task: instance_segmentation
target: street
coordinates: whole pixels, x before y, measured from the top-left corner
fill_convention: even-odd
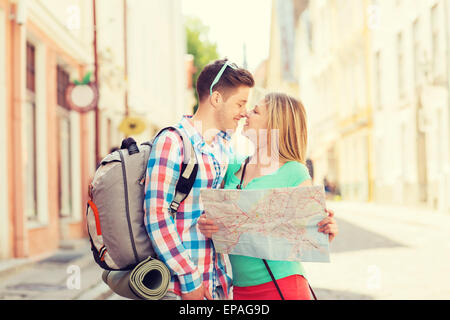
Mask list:
[[[306,275],[319,300],[361,300],[398,299],[402,300],[419,299],[450,299],[450,245],[448,233],[450,229],[450,216],[443,214],[411,208],[342,202],[328,202],[328,207],[334,210],[340,230],[339,234],[331,245],[331,263],[305,263]],[[75,249],[61,251],[47,258],[10,272],[0,272],[0,299],[69,299],[87,300],[98,299],[124,299],[112,293],[101,280],[101,270],[93,261],[87,241],[80,241]]]

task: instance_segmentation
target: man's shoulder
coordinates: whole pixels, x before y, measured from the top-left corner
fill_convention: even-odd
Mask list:
[[[149,158],[149,166],[152,166],[156,158],[166,158],[176,162],[182,161],[183,153],[183,142],[181,137],[179,133],[173,128],[169,128],[159,133],[153,140],[152,146]]]
[[[175,143],[181,145],[182,143],[182,139],[180,134],[178,130],[183,130],[179,127],[176,126],[167,128],[161,132],[154,138],[153,145],[168,143]]]

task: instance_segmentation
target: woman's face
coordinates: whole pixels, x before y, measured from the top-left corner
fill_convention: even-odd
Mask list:
[[[246,121],[243,130],[243,135],[249,137],[255,135],[267,134],[268,122],[269,116],[267,107],[264,99],[263,99],[249,111],[247,112],[246,117]]]

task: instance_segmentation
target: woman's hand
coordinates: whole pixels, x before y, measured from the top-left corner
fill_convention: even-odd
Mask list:
[[[207,218],[205,214],[202,214],[198,220],[198,226],[201,233],[207,238],[212,238],[212,234],[220,230],[219,229],[214,223],[213,220]]]
[[[324,210],[328,213],[328,217],[327,217],[318,223],[319,228],[318,231],[329,235],[329,242],[330,242],[335,238],[338,233],[338,226],[335,219],[334,218],[334,213],[332,210],[326,209]]]

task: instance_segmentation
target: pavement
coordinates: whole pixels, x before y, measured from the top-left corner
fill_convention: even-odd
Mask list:
[[[87,239],[66,242],[63,247],[49,255],[33,260],[29,259],[11,260],[0,260],[0,300],[88,300],[103,299],[112,294],[108,287],[102,282],[101,277],[102,270],[95,264],[90,249],[90,245]]]
[[[331,245],[331,263],[304,263],[310,285],[314,288],[319,299],[348,300],[348,299],[365,300],[450,300],[450,235],[450,213],[440,213],[421,208],[342,202],[327,202],[327,207],[334,209],[340,232]]]
[[[450,214],[439,213],[421,208],[412,208],[362,203],[328,201],[327,206],[335,212],[340,232],[331,245],[331,263],[304,263],[307,277],[319,300],[407,300],[450,299],[450,238],[448,234],[450,230]],[[52,254],[36,259],[22,259],[0,260],[0,300],[127,300],[112,293],[101,279],[102,269],[93,261],[89,240],[76,240],[68,243]]]

